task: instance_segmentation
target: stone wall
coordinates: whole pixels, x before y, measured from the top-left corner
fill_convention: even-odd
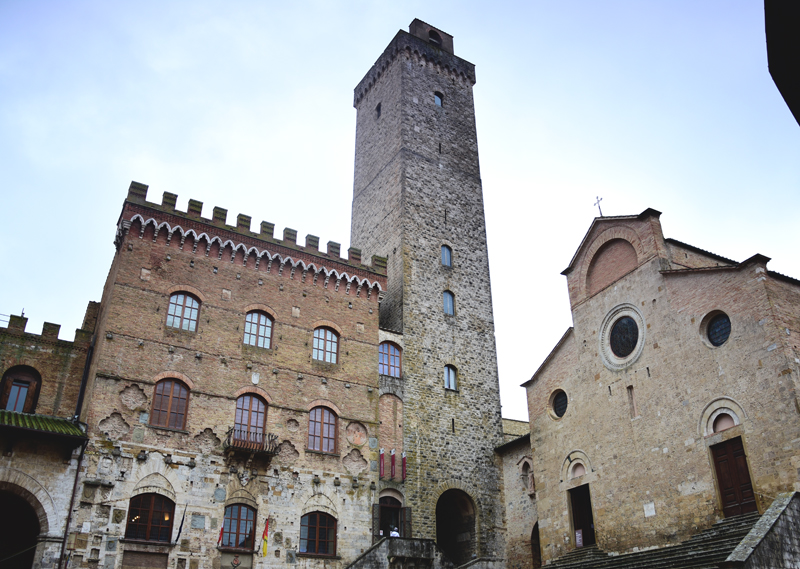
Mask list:
[[[536,495],[535,479],[532,474],[532,456],[530,437],[526,435],[504,444],[497,450],[502,460],[504,506],[506,518],[506,537],[505,566],[509,569],[531,569],[534,556],[531,541],[533,528],[537,520]]]
[[[414,509],[414,537],[437,538],[437,502],[448,489],[465,493],[470,504],[463,511],[473,511],[474,541],[462,542],[464,555],[501,556],[503,547],[499,465],[492,451],[502,440],[491,293],[473,101],[474,67],[469,63],[403,31],[399,33],[354,92],[357,111],[356,162],[351,241],[367,255],[378,254],[388,256],[388,292],[381,310],[381,326],[403,332],[404,392],[404,446],[408,459],[408,477],[405,487],[405,504]],[[458,371],[458,390],[445,390],[443,376],[445,365],[453,365]],[[454,316],[443,314],[443,291],[453,292],[456,306]],[[441,245],[453,248],[452,268],[441,266]],[[436,92],[444,100],[440,107],[435,102]],[[465,530],[458,539],[473,534]]]

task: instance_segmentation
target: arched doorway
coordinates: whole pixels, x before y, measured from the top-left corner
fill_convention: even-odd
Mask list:
[[[0,490],[0,512],[7,514],[0,516],[0,559],[7,559],[2,565],[3,569],[31,569],[36,552],[37,539],[40,534],[40,526],[39,519],[33,507],[23,498],[7,490]]]
[[[542,567],[540,539],[538,521],[534,526],[531,535],[531,544],[532,566],[533,569],[539,569]]]
[[[458,566],[471,560],[476,551],[476,519],[474,503],[468,494],[460,490],[451,489],[444,492],[440,497],[436,506],[436,532],[438,546],[453,563]]]

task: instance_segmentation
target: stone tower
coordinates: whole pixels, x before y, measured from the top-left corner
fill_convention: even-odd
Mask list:
[[[403,446],[408,456],[407,477],[399,489],[413,516],[413,537],[435,539],[457,565],[474,557],[502,557],[503,519],[499,470],[493,448],[502,443],[498,379],[485,224],[472,90],[475,80],[474,65],[454,55],[453,37],[419,20],[412,21],[408,33],[400,30],[355,90],[354,107],[358,109],[351,242],[368,257],[374,254],[388,257],[388,288],[380,310],[381,328],[402,343],[402,382],[385,382],[381,392],[399,394],[403,401]]]

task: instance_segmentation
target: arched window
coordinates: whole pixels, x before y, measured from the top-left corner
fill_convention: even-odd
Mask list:
[[[251,446],[255,448],[261,448],[264,441],[264,432],[266,417],[266,405],[263,400],[253,395],[248,394],[240,396],[237,400],[233,438],[237,446]]]
[[[246,549],[252,551],[255,543],[255,510],[247,505],[239,504],[234,504],[225,508],[223,532],[221,546],[226,547]]]
[[[34,413],[41,383],[41,376],[34,368],[27,366],[14,366],[4,374],[0,388],[0,408],[8,411],[24,413]]]
[[[312,358],[321,362],[337,364],[338,342],[338,334],[333,330],[326,327],[316,328],[314,332]]]
[[[157,383],[155,390],[152,411],[149,423],[154,426],[183,430],[185,425],[188,402],[189,389],[181,382],[174,379],[166,379]]]
[[[435,92],[434,95],[435,106],[441,107],[443,106],[443,102],[444,96],[443,94],[439,92]]]
[[[310,411],[309,418],[309,426],[308,449],[323,452],[328,452],[332,453],[336,452],[337,432],[337,417],[335,413],[326,407],[315,407]]]
[[[158,494],[148,493],[135,496],[130,501],[125,536],[128,539],[162,542],[171,542],[175,503],[167,497]]]
[[[379,347],[379,374],[397,378],[401,377],[401,351],[396,345],[390,342],[382,342]]]
[[[320,512],[313,512],[302,516],[301,521],[300,546],[299,553],[308,553],[320,555],[327,555],[334,556],[336,553],[336,519],[326,513]]]
[[[440,46],[441,46],[442,42],[441,36],[435,31],[430,29],[429,34],[429,42],[435,45]]]
[[[253,311],[246,314],[244,337],[244,344],[267,349],[271,348],[271,339],[273,323],[271,318],[265,313],[260,311]]]
[[[444,386],[446,389],[455,390],[457,389],[457,371],[455,367],[451,365],[446,365],[444,369]]]
[[[167,317],[166,326],[186,331],[192,332],[196,331],[200,305],[199,300],[185,292],[178,292],[171,295]]]
[[[441,245],[441,265],[448,267],[452,267],[452,248],[446,245]]]
[[[449,291],[443,291],[443,309],[445,315],[454,315],[455,305],[455,298],[453,293]]]

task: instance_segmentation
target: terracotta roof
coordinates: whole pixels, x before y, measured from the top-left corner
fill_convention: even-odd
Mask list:
[[[0,410],[0,427],[7,427],[25,430],[49,433],[61,436],[87,438],[85,433],[81,429],[78,424],[66,419],[57,417],[42,415],[21,413],[3,410]]]

